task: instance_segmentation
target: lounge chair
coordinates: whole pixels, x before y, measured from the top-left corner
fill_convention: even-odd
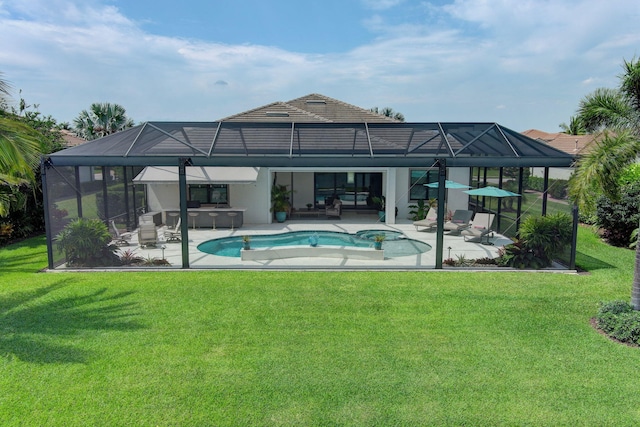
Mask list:
[[[326,207],[325,209],[325,213],[327,217],[338,217],[338,219],[341,215],[342,206],[342,202],[338,199],[334,199],[332,204]]]
[[[422,220],[414,221],[413,224],[416,228],[416,231],[419,231],[419,227],[424,227],[431,230],[437,225],[437,207],[433,207],[429,209],[426,217]]]
[[[166,229],[164,232],[164,236],[167,242],[180,242],[181,240],[181,218],[178,218],[178,220],[176,223],[175,227]]]
[[[469,227],[471,220],[473,216],[473,211],[469,210],[455,210],[451,219],[451,220],[444,223],[444,230],[449,231],[453,233],[458,233],[465,229]]]
[[[116,226],[115,222],[113,220],[109,220],[112,229],[113,241],[118,246],[128,246],[130,242],[132,237],[132,233],[128,232],[120,232]]]
[[[151,223],[140,223],[138,230],[138,244],[142,247],[146,247],[151,246],[155,247],[157,244],[157,232],[155,224]]]
[[[496,214],[484,213],[477,213],[471,222],[469,227],[461,231],[465,241],[473,239],[479,239],[480,244],[485,236],[487,236],[487,244],[490,244],[489,240],[489,236],[493,231],[491,227]]]

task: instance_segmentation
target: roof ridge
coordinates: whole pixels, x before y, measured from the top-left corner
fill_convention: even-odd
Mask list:
[[[218,120],[220,122],[224,121],[241,116],[263,109],[267,108],[271,106],[279,105],[287,105],[287,104],[281,101],[277,101],[257,107],[238,113],[231,115]]]
[[[375,117],[384,119],[386,121],[393,123],[401,123],[401,121],[395,119],[390,117],[385,116],[381,114],[377,114],[371,111],[353,104],[348,103],[335,98],[330,97],[322,94],[316,93],[311,93],[306,95],[287,101],[287,103],[291,103],[296,102],[302,100],[306,98],[316,97],[336,103],[349,108],[357,110]]]

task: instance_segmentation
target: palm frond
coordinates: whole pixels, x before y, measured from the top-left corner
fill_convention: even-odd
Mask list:
[[[578,110],[578,117],[583,124],[586,130],[591,132],[601,130],[605,128],[623,128],[631,126],[636,120],[637,113],[630,104],[627,99],[621,91],[615,89],[605,88],[600,88],[588,95],[580,102]]]
[[[630,129],[622,129],[614,133],[606,132],[595,143],[590,153],[578,161],[574,175],[569,182],[569,190],[571,198],[582,208],[589,208],[585,205],[592,201],[592,194],[604,194],[613,200],[617,200],[619,193],[619,187],[618,183],[620,175],[624,167],[634,162],[640,152],[640,142]]]

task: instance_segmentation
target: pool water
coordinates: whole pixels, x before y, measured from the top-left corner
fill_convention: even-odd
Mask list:
[[[356,234],[325,231],[298,231],[286,233],[269,235],[251,235],[251,249],[285,246],[310,246],[310,239],[317,239],[319,246],[343,246],[369,248],[373,246],[373,239],[375,235],[382,234],[386,236],[383,246],[385,257],[394,257],[414,255],[426,252],[431,250],[431,246],[423,242],[405,238],[403,234],[399,232],[384,230],[364,230]],[[240,257],[240,251],[243,246],[242,235],[209,240],[198,245],[198,250],[208,254],[231,257]]]

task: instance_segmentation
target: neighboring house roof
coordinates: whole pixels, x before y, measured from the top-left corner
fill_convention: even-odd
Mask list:
[[[73,147],[82,144],[86,142],[87,141],[77,136],[72,132],[66,129],[61,129],[60,132],[65,142],[65,146],[68,147]]]
[[[314,93],[285,102],[276,102],[221,119],[221,121],[246,122],[291,122],[300,123],[323,122],[346,123],[358,123],[362,122],[373,123],[400,123],[398,120],[378,114],[362,108],[319,94]]]
[[[549,133],[535,129],[529,129],[529,130],[522,132],[522,134],[537,140],[542,141],[559,150],[575,156],[583,155],[589,152],[593,142],[596,138],[596,135],[572,135],[560,132],[556,133]]]

